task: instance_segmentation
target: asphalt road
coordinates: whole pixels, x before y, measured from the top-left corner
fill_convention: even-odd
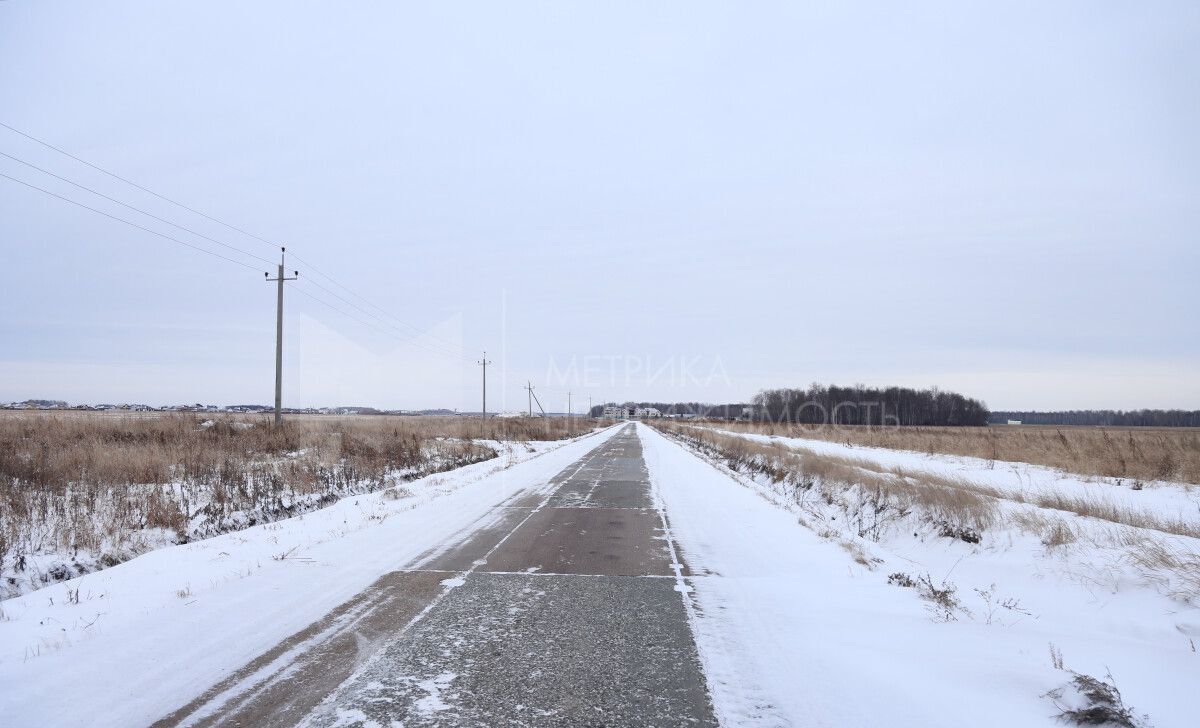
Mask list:
[[[639,441],[631,424],[545,484],[498,505],[487,526],[421,557],[411,568],[388,574],[364,592],[263,655],[161,721],[158,725],[365,725],[532,726],[717,725],[677,582],[687,573],[665,536],[666,518],[655,508]]]

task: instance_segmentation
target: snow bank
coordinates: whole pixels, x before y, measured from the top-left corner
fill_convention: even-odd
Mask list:
[[[1076,564],[1051,557],[1038,541],[1011,531],[977,546],[950,539],[896,539],[878,544],[859,539],[851,544],[868,564],[858,564],[839,539],[822,538],[807,528],[761,484],[739,478],[700,458],[641,423],[637,425],[654,488],[668,516],[673,537],[693,573],[694,630],[719,713],[725,724],[845,726],[1052,726],[1059,711],[1048,693],[1071,681],[1071,674],[1052,665],[1051,646],[1060,651],[1066,668],[1101,677],[1109,670],[1129,705],[1150,715],[1156,727],[1193,726],[1199,705],[1194,688],[1200,681],[1200,612],[1128,578],[1101,584],[1078,578]],[[929,575],[934,586],[953,585],[960,605],[946,622],[939,606],[919,596],[919,589],[888,583],[892,574]]]

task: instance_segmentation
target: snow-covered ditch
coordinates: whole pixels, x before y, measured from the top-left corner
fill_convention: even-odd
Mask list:
[[[1063,712],[1090,706],[1077,675],[1112,681],[1135,722],[1145,715],[1158,728],[1195,725],[1200,703],[1194,689],[1200,682],[1200,614],[1187,587],[1200,581],[1200,540],[1037,507],[1034,503],[985,498],[986,526],[977,533],[942,518],[971,512],[892,502],[881,527],[866,530],[853,514],[878,494],[854,492],[855,487],[798,487],[752,467],[734,472],[719,455],[638,425],[651,478],[677,544],[693,574],[694,630],[718,711],[726,724],[786,725],[999,726],[1057,725]],[[1030,466],[995,463],[997,487],[1069,487],[1062,475],[1038,473]],[[1129,556],[1137,545],[1161,544],[1191,561],[1193,573],[1155,572]],[[1190,489],[1163,484],[1128,496],[1150,495],[1138,507],[1186,514]],[[921,466],[963,473],[963,459],[919,457]],[[1031,523],[1068,526],[1072,538],[1059,543]],[[895,453],[893,464],[915,467],[909,456]]]
[[[480,525],[493,506],[523,489],[540,486],[616,431],[612,428],[566,441],[517,443],[498,458],[435,474],[380,491],[347,497],[319,510],[191,543],[159,548],[124,563],[0,602],[0,722],[11,726],[56,725],[123,726],[147,724],[184,703],[254,657],[349,599],[387,572],[403,567],[422,553]]]

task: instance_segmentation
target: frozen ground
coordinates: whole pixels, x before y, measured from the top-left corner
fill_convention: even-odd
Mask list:
[[[817,533],[799,522],[813,522],[813,513],[787,501],[762,478],[750,479],[699,458],[651,428],[640,425],[646,460],[677,544],[697,578],[693,579],[697,642],[719,712],[728,724],[848,726],[1054,726],[1059,709],[1050,693],[1070,681],[1070,674],[1054,665],[1053,649],[1067,669],[1103,678],[1109,671],[1126,701],[1160,728],[1194,726],[1200,706],[1194,687],[1200,683],[1200,611],[1185,601],[1163,593],[1160,585],[1084,543],[1051,551],[1034,537],[1009,527],[987,532],[979,545],[931,535],[918,523],[908,533],[897,527],[877,543],[848,534],[831,511]],[[953,586],[959,606],[948,610],[920,596],[920,589],[888,583],[890,574],[929,575],[935,587]],[[916,455],[923,467],[961,469],[962,460],[941,462]],[[913,466],[913,454],[873,451],[869,454]]]
[[[621,657],[580,666],[621,705],[644,686],[618,670],[646,666],[646,649],[663,655],[664,640],[647,637],[661,626],[626,597],[597,601],[586,590],[618,583],[645,589],[666,584],[676,610],[683,602],[717,718],[725,725],[802,726],[1054,726],[1058,712],[1077,699],[1066,687],[1073,671],[1114,680],[1128,704],[1159,728],[1195,725],[1200,679],[1200,612],[1167,582],[1121,561],[1103,539],[1124,535],[1129,527],[1078,517],[1079,541],[1051,548],[1001,517],[976,544],[942,536],[917,518],[894,521],[876,542],[857,537],[833,503],[796,504],[765,479],[733,472],[639,423],[640,449],[611,438],[619,427],[564,443],[536,443],[511,455],[367,495],[347,498],[323,510],[186,545],[163,548],[118,566],[0,602],[0,715],[5,725],[142,725],[166,715],[368,588],[375,580],[432,552],[445,563],[431,580],[466,569],[468,577],[440,582],[451,594],[415,629],[409,641],[442,647],[410,671],[465,650],[476,659],[529,663],[521,670],[480,671],[515,696],[538,687],[539,666],[566,664],[586,650]],[[540,593],[579,622],[561,635],[536,623],[538,613],[562,630],[561,613],[509,602],[530,599],[528,588],[512,594],[488,585],[540,578],[555,580]],[[426,724],[451,713],[454,678],[435,672],[415,707]],[[630,522],[653,524],[626,474],[637,471],[643,457],[664,530],[630,530]],[[1191,491],[1164,484],[1149,492],[1183,504]],[[486,617],[512,627],[503,634],[464,627]],[[545,696],[547,702],[589,693],[566,683]],[[610,465],[590,464],[586,455],[608,440]],[[963,469],[963,462],[917,456],[925,467]],[[396,643],[389,653],[398,664],[423,654]],[[540,504],[495,508],[525,490]],[[1013,487],[1039,487],[1036,475],[1014,475]],[[1001,515],[1037,507],[1004,500]],[[632,620],[651,620],[635,630],[604,631]],[[648,642],[612,640],[612,635],[637,633]],[[1192,548],[1196,539],[1169,537],[1178,548]],[[919,582],[949,595],[939,604]],[[1058,474],[1045,487],[1069,487]],[[480,715],[505,714],[483,703]],[[554,668],[548,680],[576,673]],[[641,564],[633,577],[621,569]]]
[[[354,596],[381,576],[453,537],[512,494],[544,482],[613,433],[607,430],[567,442],[534,442],[514,449],[505,457],[430,476],[387,490],[346,498],[329,507],[300,516],[188,544],[158,549],[122,564],[0,602],[0,715],[5,726],[73,725],[122,726],[144,725],[172,710],[272,646]]]

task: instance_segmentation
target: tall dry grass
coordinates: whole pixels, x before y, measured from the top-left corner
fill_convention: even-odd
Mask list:
[[[948,477],[924,471],[886,466],[866,458],[822,454],[797,446],[786,447],[780,442],[763,443],[713,429],[668,423],[655,425],[678,438],[686,440],[725,461],[732,469],[762,473],[797,497],[797,483],[809,487],[819,484],[841,491],[849,488],[876,493],[878,504],[867,504],[876,510],[890,502],[900,503],[909,508],[919,510],[930,518],[982,530],[993,521],[995,504],[1000,501],[1033,505],[1039,508],[1093,518],[1124,526],[1174,535],[1200,538],[1200,527],[1181,516],[1171,517],[1092,498],[1055,492],[1013,492],[963,477]]]
[[[780,424],[765,422],[721,423],[713,426],[740,432],[813,439],[864,446],[975,457],[989,460],[1023,462],[1088,476],[1122,478],[1141,481],[1164,480],[1200,484],[1200,431],[1187,428],[1142,428],[1019,426],[961,427],[878,427]]]
[[[660,421],[652,423],[656,428],[699,449],[737,472],[764,476],[776,486],[784,497],[802,506],[815,499],[840,510],[858,536],[878,541],[894,525],[915,514],[923,521],[936,526],[949,536],[978,541],[978,534],[991,526],[999,515],[994,499],[961,484],[944,479],[928,479],[873,469],[870,461],[821,455],[808,450],[788,448],[779,443],[761,443],[713,430]]]
[[[20,582],[54,581],[127,559],[162,540],[183,542],[286,517],[326,505],[342,497],[376,490],[394,482],[495,457],[496,450],[483,440],[531,441],[562,438],[590,430],[595,422],[581,418],[493,418],[486,422],[466,417],[292,416],[277,430],[262,416],[163,414],[120,417],[98,413],[5,412],[0,418],[0,575],[0,596],[21,592]],[[45,554],[71,555],[34,577],[26,572]]]

